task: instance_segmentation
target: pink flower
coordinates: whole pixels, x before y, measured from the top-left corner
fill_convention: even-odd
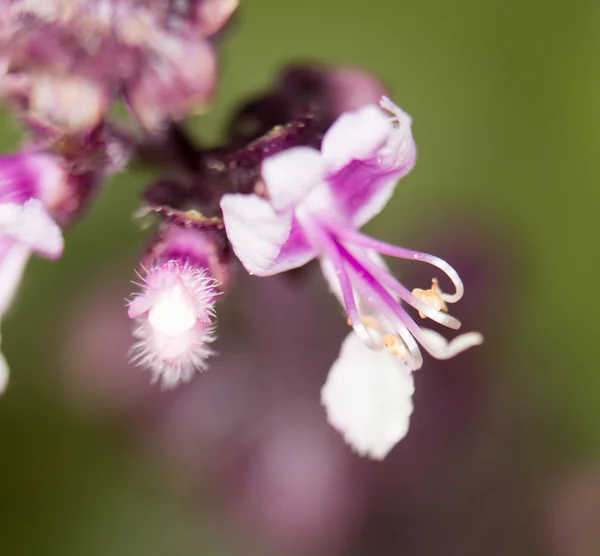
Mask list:
[[[262,168],[265,195],[226,194],[221,203],[226,230],[234,251],[249,273],[264,276],[271,275],[304,265],[315,257],[319,257],[325,277],[345,308],[354,331],[370,349],[361,359],[363,366],[380,366],[381,351],[385,349],[402,369],[416,370],[423,365],[419,344],[435,358],[445,359],[483,341],[478,333],[464,334],[449,342],[435,331],[419,327],[401,304],[402,300],[425,317],[450,328],[459,329],[460,321],[446,314],[446,303],[456,302],[462,297],[464,288],[456,271],[444,261],[434,256],[391,245],[366,236],[357,230],[382,210],[392,195],[397,181],[410,172],[416,162],[416,147],[411,133],[411,118],[384,96],[379,106],[369,105],[340,116],[324,136],[320,152],[310,147],[295,147],[264,160]],[[453,282],[456,290],[452,295],[442,292],[435,278],[430,289],[409,291],[390,274],[379,254],[426,262],[442,270]],[[337,373],[361,376],[356,370],[356,359],[345,355],[354,351],[344,348],[334,367]],[[333,388],[323,399],[331,419],[337,403],[344,405],[348,388]],[[351,442],[358,451],[379,457],[391,447],[377,449],[361,437],[361,442]],[[355,429],[365,425],[351,420],[333,423],[349,439],[355,438]],[[366,404],[373,402],[387,388],[384,382],[372,382],[373,389],[363,392]],[[384,429],[389,423],[385,416],[378,421]],[[397,402],[406,403],[404,391]],[[393,382],[396,378],[389,372],[387,376]],[[407,421],[411,411],[404,411]]]
[[[149,368],[155,381],[160,380],[165,388],[173,387],[182,382],[190,380],[196,371],[206,369],[206,359],[214,353],[209,344],[215,340],[213,321],[215,317],[214,305],[218,294],[219,283],[213,276],[210,269],[211,248],[200,231],[175,227],[171,227],[169,231],[153,249],[155,256],[142,277],[142,291],[134,295],[129,303],[128,314],[135,322],[134,336],[137,340],[132,349],[132,359],[138,364]]]
[[[52,157],[41,154],[22,154],[12,156],[0,157],[0,319],[4,316],[10,306],[18,288],[30,254],[34,252],[46,258],[53,259],[60,257],[63,249],[63,239],[61,230],[47,210],[47,205],[62,187],[65,179],[62,169]],[[5,388],[8,374],[8,368],[3,358],[0,361],[0,393]]]
[[[0,16],[0,94],[9,98],[29,122],[51,128],[59,135],[66,134],[89,133],[107,117],[112,103],[119,100],[124,101],[142,125],[156,132],[172,119],[184,117],[208,104],[214,92],[218,76],[215,50],[210,38],[225,25],[237,7],[237,0],[152,1],[110,0],[76,0],[62,1],[11,0]]]

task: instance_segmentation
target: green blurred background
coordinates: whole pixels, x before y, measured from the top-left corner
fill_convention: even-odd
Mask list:
[[[492,512],[488,549],[459,551],[460,543],[442,554],[495,554],[501,536],[509,536],[512,555],[554,554],[576,556],[600,555],[600,490],[594,476],[600,443],[600,346],[596,307],[600,194],[600,3],[586,0],[567,2],[501,1],[309,0],[246,0],[221,48],[223,76],[214,111],[195,122],[202,138],[216,142],[232,108],[243,99],[268,88],[280,67],[301,59],[364,67],[384,79],[397,103],[412,115],[419,154],[417,168],[402,184],[389,206],[368,228],[372,234],[409,247],[434,250],[441,236],[451,262],[453,229],[460,224],[459,240],[489,241],[484,263],[504,276],[485,296],[500,301],[502,316],[487,314],[466,329],[486,323],[484,350],[493,355],[479,371],[489,377],[491,387],[486,416],[464,457],[464,469],[493,468],[494,484],[469,485],[468,475],[452,474],[452,481],[464,481],[462,506],[475,516],[480,509],[504,504],[502,512]],[[76,399],[61,369],[64,322],[79,293],[102,281],[108,269],[117,268],[127,284],[145,241],[131,217],[149,175],[133,171],[114,179],[88,217],[69,234],[64,258],[57,263],[32,261],[17,302],[2,327],[2,346],[12,370],[10,385],[0,404],[0,555],[120,555],[263,554],[265,547],[233,533],[214,494],[199,495],[192,511],[142,451],[133,448],[127,428],[105,411],[89,411]],[[587,540],[573,549],[557,548],[548,538],[545,507],[571,483],[589,475],[593,480],[582,505],[599,511],[572,509],[574,536]],[[20,135],[6,115],[2,119],[1,147],[13,151]],[[487,532],[487,526],[472,522],[463,528]],[[456,510],[445,506],[440,520]]]

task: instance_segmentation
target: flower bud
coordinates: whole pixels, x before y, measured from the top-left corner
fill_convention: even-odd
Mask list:
[[[196,371],[206,370],[208,357],[214,353],[210,345],[216,338],[214,325],[216,300],[229,280],[228,272],[219,243],[212,231],[170,225],[150,247],[142,262],[142,290],[133,296],[129,303],[128,314],[135,322],[134,336],[137,341],[132,348],[132,358],[138,365],[146,367],[152,372],[154,381],[160,380],[164,388],[169,388],[191,379]]]
[[[234,144],[241,145],[268,133],[273,127],[286,124],[310,115],[312,136],[301,144],[319,147],[322,135],[342,113],[370,104],[376,104],[385,92],[383,84],[367,72],[356,68],[336,67],[307,63],[289,66],[280,73],[273,89],[269,92],[251,100],[240,108],[230,122],[228,134]]]

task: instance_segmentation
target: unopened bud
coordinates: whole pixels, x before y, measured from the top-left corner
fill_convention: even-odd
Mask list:
[[[128,314],[135,322],[134,336],[137,340],[132,349],[132,360],[152,371],[155,382],[159,379],[164,387],[169,388],[191,379],[196,371],[204,371],[207,367],[207,359],[214,353],[210,345],[215,339],[215,302],[229,278],[217,245],[209,231],[172,225],[167,227],[151,246],[143,261],[142,290],[133,296],[129,303]]]

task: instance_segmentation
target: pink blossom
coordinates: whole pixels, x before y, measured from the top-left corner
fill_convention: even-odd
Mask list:
[[[3,53],[0,59],[0,94],[9,98],[31,122],[54,128],[58,134],[89,133],[107,117],[111,103],[123,99],[141,124],[156,131],[172,118],[181,118],[206,105],[214,92],[218,76],[215,50],[209,38],[223,27],[237,7],[237,0],[200,0],[181,2],[113,0],[78,0],[62,1],[12,0],[0,16],[0,43]]]
[[[0,319],[4,316],[10,306],[18,288],[30,254],[34,252],[45,258],[56,259],[62,254],[63,239],[61,230],[47,210],[47,206],[62,188],[65,177],[60,167],[52,157],[41,154],[23,154],[0,158]],[[4,389],[7,380],[8,368],[3,358],[0,362],[0,393]]]
[[[221,202],[226,231],[236,254],[250,274],[268,276],[301,266],[318,256],[328,284],[344,306],[355,332],[372,351],[361,359],[366,367],[379,365],[382,349],[401,367],[413,370],[420,368],[423,362],[419,344],[434,357],[445,360],[483,340],[478,333],[463,334],[450,342],[436,332],[419,326],[401,304],[401,300],[418,311],[420,315],[452,329],[458,329],[461,322],[447,314],[447,303],[457,302],[463,295],[463,285],[456,271],[447,263],[434,256],[391,245],[364,235],[356,230],[382,211],[392,195],[398,180],[409,173],[416,161],[416,146],[411,133],[411,118],[384,96],[379,106],[369,105],[341,115],[325,134],[320,151],[309,147],[295,147],[266,159],[262,166],[265,195],[227,194]],[[390,274],[380,255],[384,255],[426,262],[442,270],[453,282],[456,291],[451,294],[442,293],[436,278],[428,290],[415,289],[411,292]],[[337,404],[345,405],[346,388],[338,388],[323,397],[331,420]],[[343,349],[335,367],[337,373],[361,376],[356,370],[356,359],[343,356],[350,351]],[[365,426],[348,418],[344,424],[338,421],[335,426],[349,439],[356,438],[354,429]],[[368,444],[353,442],[355,449],[373,455],[387,453],[388,446],[379,450]],[[379,386],[366,393],[373,405],[386,386]],[[379,423],[385,428],[389,424],[384,417]],[[406,403],[403,393],[398,403]],[[393,383],[395,374],[387,374]],[[407,420],[411,411],[404,411]]]
[[[411,130],[411,120],[407,114],[384,98],[381,105],[394,112],[389,117],[376,106],[370,105],[342,115],[324,136],[321,152],[307,147],[292,148],[266,160],[261,170],[266,189],[266,196],[233,194],[225,195],[221,202],[226,230],[236,254],[250,274],[268,276],[301,266],[316,257],[320,258],[325,275],[334,291],[340,294],[354,329],[368,344],[373,344],[372,334],[366,329],[389,326],[397,331],[408,351],[408,360],[413,369],[420,368],[422,360],[415,338],[434,356],[445,359],[479,341],[479,337],[470,336],[452,344],[443,343],[439,334],[419,328],[396,299],[401,299],[429,318],[455,330],[461,325],[456,319],[445,314],[445,304],[459,300],[463,294],[463,285],[454,268],[436,257],[387,244],[364,235],[355,230],[380,212],[391,197],[397,181],[412,169],[416,160],[416,149]],[[392,277],[376,253],[427,262],[439,268],[451,278],[457,288],[454,294],[441,293],[435,282],[430,290],[409,291]]]

